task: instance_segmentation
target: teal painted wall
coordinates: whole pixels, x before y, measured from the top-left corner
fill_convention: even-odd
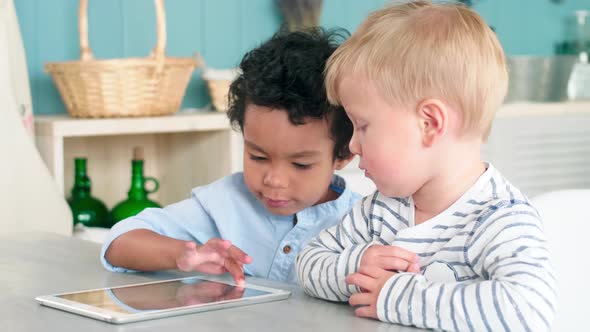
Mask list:
[[[236,66],[244,53],[272,35],[281,24],[281,16],[273,0],[167,0],[166,5],[168,24],[168,38],[167,53],[172,56],[190,56],[195,52],[200,52],[209,66],[220,68]],[[36,114],[64,113],[65,109],[51,79],[42,69],[44,62],[78,59],[77,0],[14,0],[16,7],[26,51],[30,74],[34,108]],[[566,0],[559,6],[547,0],[481,0],[474,6],[496,30],[500,39],[508,54],[552,54],[554,43],[565,37],[563,21],[577,9],[590,9],[590,0]],[[89,0],[90,44],[97,58],[144,56],[149,53],[155,42],[155,17],[152,0]],[[353,31],[369,12],[382,6],[388,0],[325,0],[321,24],[327,27],[340,26]],[[195,72],[186,92],[182,107],[203,107],[210,101],[203,83]]]

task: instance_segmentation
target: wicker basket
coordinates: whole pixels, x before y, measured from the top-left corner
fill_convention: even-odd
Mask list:
[[[98,60],[94,59],[88,41],[87,0],[79,0],[79,28],[81,59],[77,61],[46,63],[45,70],[51,75],[70,114],[75,117],[129,117],[166,115],[175,113],[179,108],[192,72],[198,65],[194,58],[173,58],[165,56],[166,34],[166,22],[163,0],[155,0],[157,24],[157,43],[151,55],[145,58],[134,58]]]
[[[208,80],[206,81],[209,93],[211,97],[211,101],[213,106],[216,111],[223,112],[227,111],[228,107],[228,94],[230,85],[232,81],[226,80]]]
[[[230,86],[234,79],[238,77],[239,71],[237,68],[220,70],[208,68],[204,68],[202,75],[202,79],[206,82],[214,109],[220,112],[225,112],[228,108],[228,95]],[[200,64],[204,64],[204,61],[200,60]]]

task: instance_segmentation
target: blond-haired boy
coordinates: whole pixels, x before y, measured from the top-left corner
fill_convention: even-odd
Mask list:
[[[357,315],[394,323],[446,330],[517,330],[534,331],[549,330],[555,311],[555,284],[540,218],[525,196],[505,179],[492,165],[481,160],[480,149],[490,131],[493,118],[506,93],[508,80],[504,53],[495,35],[480,16],[468,8],[456,5],[417,1],[393,6],[372,13],[357,30],[331,57],[328,63],[326,85],[330,102],[344,106],[355,127],[349,148],[362,159],[359,166],[379,189],[363,200],[336,226],[325,230],[300,253],[297,259],[297,270],[300,283],[309,294],[333,301],[349,301],[356,309]]]

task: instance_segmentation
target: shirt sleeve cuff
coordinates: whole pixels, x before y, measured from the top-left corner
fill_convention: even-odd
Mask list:
[[[390,277],[388,281],[384,285],[379,294],[377,302],[377,313],[379,321],[388,322],[398,322],[398,319],[392,319],[394,314],[398,314],[393,301],[399,299],[399,295],[403,289],[405,289],[415,274],[403,272],[404,273],[398,273]]]
[[[358,245],[354,246],[350,252],[348,262],[348,266],[349,270],[347,275],[358,272],[361,264],[362,257],[367,249],[374,245],[381,245],[376,242],[370,242],[364,245]],[[353,285],[353,289],[354,289],[353,293],[360,293],[361,291],[359,286]]]

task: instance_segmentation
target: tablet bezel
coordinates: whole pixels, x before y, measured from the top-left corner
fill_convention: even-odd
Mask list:
[[[40,296],[34,298],[42,305],[115,324],[120,324],[161,318],[199,312],[215,310],[281,300],[288,298],[291,292],[287,290],[278,289],[256,285],[248,284],[240,286],[249,289],[263,291],[271,294],[258,295],[246,298],[242,298],[173,308],[142,312],[132,313],[123,313],[101,308],[59,297],[59,296],[83,293],[97,291],[107,291],[115,289],[168,282],[187,280],[196,278],[205,281],[222,283],[233,286],[239,286],[232,282],[226,280],[201,276],[186,277],[125,285],[112,287],[108,287]]]

